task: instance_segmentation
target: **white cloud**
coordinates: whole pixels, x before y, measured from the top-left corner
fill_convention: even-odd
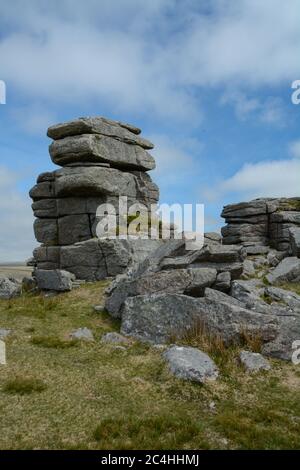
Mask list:
[[[269,125],[284,126],[287,119],[284,104],[280,98],[271,96],[264,100],[247,96],[247,94],[238,90],[227,90],[221,97],[220,103],[223,105],[233,105],[236,115],[239,120],[244,121],[252,118],[259,122],[261,122]]]
[[[266,161],[255,163],[250,163],[246,164],[231,177],[218,183],[215,188],[211,188],[204,193],[208,201],[219,200],[229,193],[234,200],[247,200],[262,197],[292,197],[299,196],[299,185],[300,163],[299,159],[272,161]]]
[[[191,92],[191,87],[215,86],[219,94],[228,85],[244,88],[248,86],[276,86],[285,82],[289,83],[300,75],[298,56],[300,47],[300,34],[298,16],[299,0],[289,0],[289,8],[280,0],[218,0],[202,2],[195,0],[143,0],[122,0],[108,1],[86,0],[83,4],[69,0],[51,1],[31,0],[24,10],[22,1],[0,2],[0,18],[4,25],[0,41],[1,69],[8,86],[12,84],[25,96],[39,100],[46,100],[49,106],[75,102],[107,104],[117,112],[153,113],[159,117],[195,121],[201,107]],[[261,117],[266,122],[278,121],[278,111],[274,110],[269,110]],[[241,113],[248,112],[256,105],[254,100],[242,103]],[[17,10],[22,11],[22,15],[15,15]]]
[[[20,192],[16,189],[19,176],[5,167],[0,166],[0,218],[1,222],[0,239],[0,262],[4,262],[23,261],[32,255],[32,249],[36,244],[33,233],[33,217],[30,205],[31,204],[28,196]]]

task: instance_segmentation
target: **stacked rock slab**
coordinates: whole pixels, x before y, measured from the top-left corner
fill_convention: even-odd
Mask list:
[[[154,158],[147,151],[153,148],[153,144],[139,135],[141,131],[134,126],[100,117],[79,119],[50,127],[47,134],[53,141],[48,149],[53,163],[60,165],[61,169],[41,174],[37,180],[37,184],[30,190],[30,195],[33,200],[32,208],[35,216],[34,230],[36,238],[42,245],[34,251],[35,268],[45,270],[67,270],[80,279],[93,281],[116,275],[124,270],[132,259],[141,260],[159,243],[152,240],[99,240],[96,236],[96,228],[98,221],[96,217],[97,208],[105,202],[114,205],[117,216],[119,212],[119,196],[127,196],[128,206],[139,202],[150,209],[151,204],[156,204],[159,197],[158,188],[152,181],[147,172],[155,168]]]
[[[300,198],[279,198],[275,199],[265,198],[225,206],[221,215],[224,218],[227,225],[222,228],[223,244],[241,244],[247,247],[254,246],[270,246],[280,251],[286,251],[291,249],[290,233],[290,229],[296,227],[300,227]]]

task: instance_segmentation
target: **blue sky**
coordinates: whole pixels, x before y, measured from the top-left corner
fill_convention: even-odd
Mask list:
[[[152,176],[161,188],[161,202],[205,203],[206,230],[217,230],[222,224],[219,215],[224,204],[261,196],[299,196],[300,166],[300,140],[299,119],[300,107],[291,103],[292,82],[300,78],[300,0],[289,0],[288,4],[279,0],[88,0],[82,2],[75,0],[29,1],[24,10],[24,0],[7,0],[0,3],[0,79],[7,83],[7,105],[0,105],[0,262],[26,259],[35,245],[32,228],[33,218],[27,193],[39,173],[54,168],[48,155],[46,129],[50,124],[87,115],[101,115],[133,123],[142,128],[144,136],[156,144],[153,154],[158,162]]]

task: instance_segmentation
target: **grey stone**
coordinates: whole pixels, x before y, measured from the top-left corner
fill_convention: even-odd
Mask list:
[[[289,228],[289,235],[290,239],[291,249],[293,256],[298,256],[296,257],[300,258],[300,227],[293,227]],[[300,218],[300,213],[299,215],[299,220]]]
[[[34,231],[35,237],[39,243],[43,243],[49,245],[58,245],[58,232],[57,219],[36,219],[34,223]]]
[[[282,260],[275,268],[271,273],[267,275],[267,279],[270,284],[278,284],[286,282],[300,282],[300,259],[296,257],[287,257]]]
[[[11,335],[12,331],[11,329],[4,328],[0,328],[0,340],[4,340],[5,339],[9,336]]]
[[[26,277],[23,278],[22,283],[22,292],[32,292],[36,290],[37,286],[37,284],[35,278],[26,276]]]
[[[216,262],[199,261],[192,264],[190,268],[205,268],[216,269],[217,273],[229,272],[231,276],[231,279],[238,279],[242,275],[243,269],[243,263],[241,262],[230,262],[226,263]]]
[[[221,337],[226,344],[239,342],[246,330],[249,334],[258,334],[264,342],[272,341],[278,333],[278,319],[271,315],[254,312],[228,302],[222,302],[206,298],[193,298],[188,296],[176,294],[152,294],[127,298],[122,309],[122,320],[121,333],[133,336],[141,340],[161,344],[166,342],[175,336],[179,337],[200,322],[211,334]]]
[[[205,290],[204,297],[208,299],[212,300],[216,302],[223,302],[239,306],[239,307],[244,308],[245,306],[244,304],[235,298],[225,293],[215,289],[216,288],[208,288],[208,286]]]
[[[227,271],[223,272],[222,272],[217,275],[216,281],[213,287],[218,290],[222,292],[227,292],[230,290],[231,284],[231,276],[230,272],[225,272]]]
[[[87,117],[52,126],[48,130],[47,135],[55,140],[70,136],[85,134],[98,134],[111,137],[126,143],[135,144],[147,149],[151,149],[155,146],[145,139],[137,136],[137,127],[114,121],[101,117]]]
[[[206,245],[198,252],[198,256],[194,262],[198,262],[203,261],[215,263],[232,263],[239,262],[243,261],[246,257],[246,252],[244,248],[240,246],[232,245]]]
[[[44,270],[36,269],[34,272],[34,278],[36,279],[37,285],[40,290],[45,290],[61,292],[68,291],[72,290],[72,281],[75,280],[75,276],[71,273],[67,271],[61,270]]]
[[[272,286],[269,286],[265,287],[265,295],[276,302],[282,302],[292,309],[292,310],[297,311],[297,309],[300,313],[300,296],[298,295],[294,292]]]
[[[35,217],[44,218],[53,218],[57,217],[57,203],[56,199],[41,199],[34,202],[33,201],[32,208]]]
[[[267,210],[266,199],[258,199],[248,202],[243,202],[241,203],[228,205],[224,207],[221,216],[224,218],[228,216],[233,217],[242,217],[244,218],[250,216],[262,214],[266,214]]]
[[[105,305],[99,304],[101,305],[97,305],[93,306],[94,311],[97,312],[103,312],[105,309]]]
[[[168,363],[171,373],[177,377],[184,380],[193,381],[201,383],[205,383],[207,381],[212,381],[216,380],[219,374],[218,370],[215,364],[209,356],[203,352],[195,348],[189,347],[172,346],[162,354]]]
[[[101,339],[101,342],[111,344],[115,344],[120,343],[129,344],[130,342],[130,340],[124,336],[116,332],[109,332],[105,334],[104,334]]]
[[[241,351],[239,358],[240,362],[246,370],[247,371],[251,373],[255,373],[263,370],[266,371],[270,370],[271,368],[269,361],[264,358],[261,354],[248,351]]]
[[[246,278],[253,277],[255,274],[255,267],[253,261],[247,259],[243,261],[243,270],[242,277],[248,279]]]
[[[270,266],[275,267],[276,267],[283,258],[287,256],[285,252],[275,250],[271,250],[268,254],[267,257],[267,261]]]
[[[84,135],[68,137],[55,141],[49,146],[50,155],[54,163],[63,166],[70,163],[91,162],[101,162],[108,163],[112,166],[122,169],[138,169],[144,171],[155,169],[155,162],[153,157],[141,147],[137,145],[131,145],[112,138],[100,135],[84,134]]]
[[[110,293],[105,305],[106,310],[114,317],[121,318],[121,308],[125,301],[129,297],[163,292],[166,293],[184,293],[193,296],[200,296],[204,294],[204,289],[214,283],[216,279],[216,270],[203,268],[204,269],[182,269],[166,271],[144,275],[136,279],[121,280]]]
[[[252,245],[254,246],[249,246],[245,247],[245,248],[247,255],[260,255],[269,253],[270,249],[270,247],[262,245]]]
[[[71,215],[62,217],[58,219],[58,245],[70,245],[79,242],[88,240],[92,238],[92,236],[90,224],[90,220],[88,214],[82,214],[78,215]]]
[[[70,338],[74,340],[93,341],[94,341],[94,337],[93,334],[89,328],[83,327],[84,328],[80,328],[70,333]]]
[[[56,196],[55,195],[54,185],[53,182],[49,182],[45,181],[46,182],[41,182],[37,184],[30,190],[29,194],[30,196],[34,201],[42,199],[51,199]]]
[[[21,285],[17,280],[12,278],[0,277],[0,299],[7,300],[14,298],[20,295],[21,291]]]

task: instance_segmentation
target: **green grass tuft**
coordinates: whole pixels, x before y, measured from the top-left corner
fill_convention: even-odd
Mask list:
[[[40,379],[25,377],[16,377],[16,378],[9,380],[4,384],[3,391],[10,394],[18,394],[23,395],[30,394],[34,392],[40,392],[44,391],[47,387]]]

